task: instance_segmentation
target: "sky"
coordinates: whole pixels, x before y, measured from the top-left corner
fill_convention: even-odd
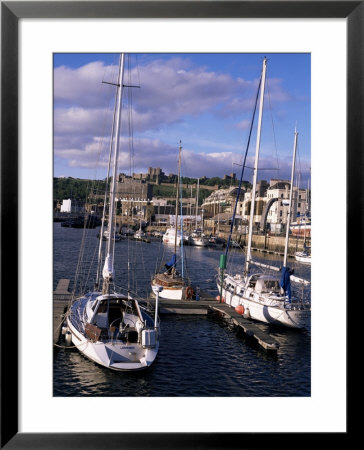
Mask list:
[[[139,86],[124,89],[120,145],[119,172],[129,173],[146,173],[149,167],[160,167],[166,174],[177,173],[179,142],[182,146],[182,175],[195,178],[220,176],[234,172],[239,179],[243,159],[246,149],[263,59],[267,56],[267,78],[264,103],[258,178],[269,180],[273,178],[290,179],[295,127],[298,133],[296,172],[301,187],[306,188],[310,177],[311,159],[311,63],[309,54],[183,54],[150,54],[126,54],[124,84]],[[115,87],[109,83],[115,83],[119,58],[119,54],[105,54],[55,53],[54,58],[54,176],[93,179],[106,177],[108,147],[110,138],[115,95]],[[243,179],[250,181],[255,152],[257,120],[256,116]]]

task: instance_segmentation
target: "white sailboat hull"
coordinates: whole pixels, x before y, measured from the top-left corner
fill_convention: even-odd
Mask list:
[[[291,294],[291,278],[292,272],[287,266],[288,244],[290,221],[292,210],[293,186],[298,132],[294,132],[293,160],[292,164],[285,244],[282,272],[280,277],[261,273],[250,273],[252,242],[257,186],[257,181],[264,99],[266,73],[267,59],[264,57],[261,78],[259,106],[259,114],[257,128],[256,150],[254,162],[253,181],[251,191],[251,198],[248,241],[244,271],[247,276],[242,277],[238,274],[234,276],[228,275],[224,276],[223,280],[218,280],[218,284],[221,300],[233,307],[242,306],[240,313],[249,318],[265,323],[282,325],[294,328],[305,328],[309,326],[310,320],[310,304],[299,301]],[[226,256],[220,262],[221,271],[226,267]],[[238,195],[235,204],[235,209],[238,202]]]
[[[85,297],[82,297],[75,301],[71,308],[70,313],[67,318],[67,327],[70,332],[73,345],[86,357],[96,363],[109,369],[117,371],[132,371],[145,369],[153,363],[157,355],[159,347],[159,341],[157,337],[152,348],[148,348],[148,346],[144,346],[139,342],[124,342],[118,339],[112,339],[94,340],[90,340],[86,335],[84,326],[85,322],[84,320],[87,315],[87,301]],[[92,302],[96,295],[90,297]]]
[[[173,239],[166,237],[168,238],[163,238],[163,243],[165,244],[174,245],[174,237]],[[177,238],[177,244],[179,247],[181,243],[181,239],[179,238]]]
[[[159,293],[159,297],[164,299],[177,300],[181,300],[183,296],[183,289],[173,289],[165,288]]]
[[[308,255],[304,252],[296,252],[295,255],[295,259],[300,262],[303,263],[307,264],[311,264],[311,255]]]
[[[262,322],[272,324],[281,325],[293,328],[308,328],[310,321],[310,309],[306,309],[299,303],[293,302],[287,305],[287,296],[279,297],[278,295],[270,294],[265,295],[256,293],[253,289],[245,288],[245,281],[241,280],[237,281],[232,276],[226,276],[224,285],[230,285],[229,289],[222,288],[222,297],[224,302],[234,308],[240,305],[244,306],[244,316]],[[220,293],[220,285],[218,281],[218,288]]]
[[[208,245],[208,240],[202,237],[201,238],[191,237],[190,241],[190,245],[201,247],[204,247]]]

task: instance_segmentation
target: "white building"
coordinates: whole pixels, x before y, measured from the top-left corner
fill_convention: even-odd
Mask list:
[[[71,208],[72,200],[70,199],[66,199],[68,200],[63,200],[62,203],[61,208],[61,212],[65,212],[69,213],[71,212]]]
[[[255,212],[253,220],[253,224],[265,228],[268,223],[271,230],[279,232],[283,228],[282,225],[287,223],[290,188],[290,182],[286,180],[271,179],[269,184],[264,180],[260,180],[257,184],[255,195]],[[203,207],[212,210],[214,216],[220,211],[216,206],[220,205],[224,202],[224,212],[232,212],[235,204],[237,187],[227,189],[222,189],[215,192],[205,200]],[[291,220],[293,222],[298,214],[303,215],[307,212],[308,208],[307,191],[294,186],[293,191],[292,211]],[[250,218],[250,209],[252,198],[251,190],[246,192],[242,192],[237,205],[236,214],[241,217],[243,223],[247,223]],[[231,207],[225,207],[226,203]]]
[[[270,207],[267,217],[267,223],[274,224],[278,224],[287,223],[288,209],[289,205],[290,183],[287,181],[283,181],[271,180],[271,184],[267,191],[267,200],[277,199]],[[299,189],[294,186],[293,191],[291,221],[294,221],[296,216],[299,214],[305,214],[307,205],[307,191],[303,189]]]

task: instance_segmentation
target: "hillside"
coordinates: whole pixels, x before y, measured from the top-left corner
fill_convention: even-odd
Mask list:
[[[94,181],[90,180],[69,177],[65,178],[58,178],[54,177],[53,182],[53,197],[55,201],[60,201],[69,198],[79,201],[85,202],[90,192],[103,192],[105,181],[101,180]],[[200,180],[199,193],[199,204],[202,204],[203,200],[210,195],[212,191],[209,189],[203,187],[205,186],[217,186],[220,188],[226,188],[232,185],[237,185],[237,181],[225,180],[218,177],[212,177],[214,178]],[[153,185],[153,196],[157,197],[175,197],[176,193],[174,184],[165,185]],[[197,179],[188,178],[182,177],[182,183],[191,185],[197,183]],[[185,198],[189,198],[191,195],[191,188],[184,188],[181,195]],[[192,196],[195,197],[196,193],[196,188],[192,188]]]

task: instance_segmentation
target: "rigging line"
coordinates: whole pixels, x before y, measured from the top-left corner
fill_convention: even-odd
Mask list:
[[[86,273],[85,274],[84,284],[85,288],[88,284],[88,281],[91,277],[91,271],[93,268],[94,262],[96,258],[95,258],[97,251],[98,246],[95,246],[94,249],[92,256],[91,255],[89,259],[89,263],[88,272]],[[90,247],[90,251],[91,253],[91,249]]]
[[[86,228],[85,226],[83,236],[81,242],[81,247],[75,275],[75,279],[74,288],[73,294],[74,294],[78,283],[82,291],[82,286],[85,286],[85,281],[79,280],[81,267],[84,263],[85,245],[86,235],[90,233],[85,232]],[[89,194],[94,186],[96,189],[96,183],[97,173],[96,175],[97,168],[95,168],[94,173],[94,179],[92,182],[88,181],[86,188],[86,201],[89,200]],[[104,143],[105,137],[99,141],[98,150],[98,160],[100,165],[102,149]],[[102,135],[105,136],[106,132],[105,133],[106,127],[106,116],[107,118],[106,110],[110,109],[109,107],[104,110],[103,119],[103,123],[102,127],[103,131]],[[87,219],[85,214],[85,223]],[[108,101],[109,105],[111,100]]]
[[[237,206],[239,200],[241,189],[243,178],[244,170],[246,162],[249,147],[253,128],[254,120],[256,112],[261,83],[262,81],[262,75],[261,75],[257,91],[254,109],[251,122],[248,139],[247,143],[244,157],[242,167],[237,194],[236,200],[235,202],[233,216],[231,222],[231,227],[226,246],[225,255],[227,257],[230,245],[230,243],[234,225]]]
[[[132,175],[134,168],[134,161],[135,153],[134,155],[133,124],[133,94],[132,89],[128,89],[128,97],[129,101],[128,116],[129,140],[129,158],[130,175]],[[133,246],[135,257],[137,259],[137,251],[141,256],[142,265],[144,276],[146,275],[145,262],[143,256],[142,246],[142,242],[135,244],[140,244],[140,246]],[[128,54],[128,65],[129,85],[132,86],[131,58]],[[140,229],[141,227],[141,216],[140,218]],[[137,279],[135,277],[135,283],[137,283]]]
[[[130,174],[131,176],[134,170],[134,158],[133,133],[133,117],[132,113],[133,105],[133,90],[132,88],[128,88],[128,97],[129,101],[128,114],[129,139],[129,166]],[[130,55],[128,55],[128,66],[129,70],[128,72],[129,82],[128,80],[129,85],[132,85],[131,78],[130,59]]]
[[[267,82],[266,84],[267,86],[268,100],[270,115],[272,124],[273,134],[274,143],[276,155],[277,163],[277,168],[271,170],[277,170],[278,173],[279,171],[279,162],[277,146],[276,142],[276,138],[274,122],[273,117],[271,102],[271,99],[269,85],[269,81],[267,78]]]
[[[140,77],[140,73],[138,59],[138,54],[135,55],[136,65],[136,69],[138,82],[138,86],[141,86]]]
[[[104,203],[103,208],[102,223],[100,229],[100,237],[98,258],[98,262],[96,275],[95,286],[99,287],[101,274],[102,250],[103,245],[102,244],[104,229],[105,224],[104,223],[105,216],[106,210],[107,198],[107,194],[109,189],[110,177],[111,164],[112,154],[112,150],[114,142],[114,133],[116,112],[117,108],[116,93],[114,95],[115,100],[114,105],[114,109],[112,125],[110,139],[109,154],[108,165],[107,176],[105,180],[105,186]]]

